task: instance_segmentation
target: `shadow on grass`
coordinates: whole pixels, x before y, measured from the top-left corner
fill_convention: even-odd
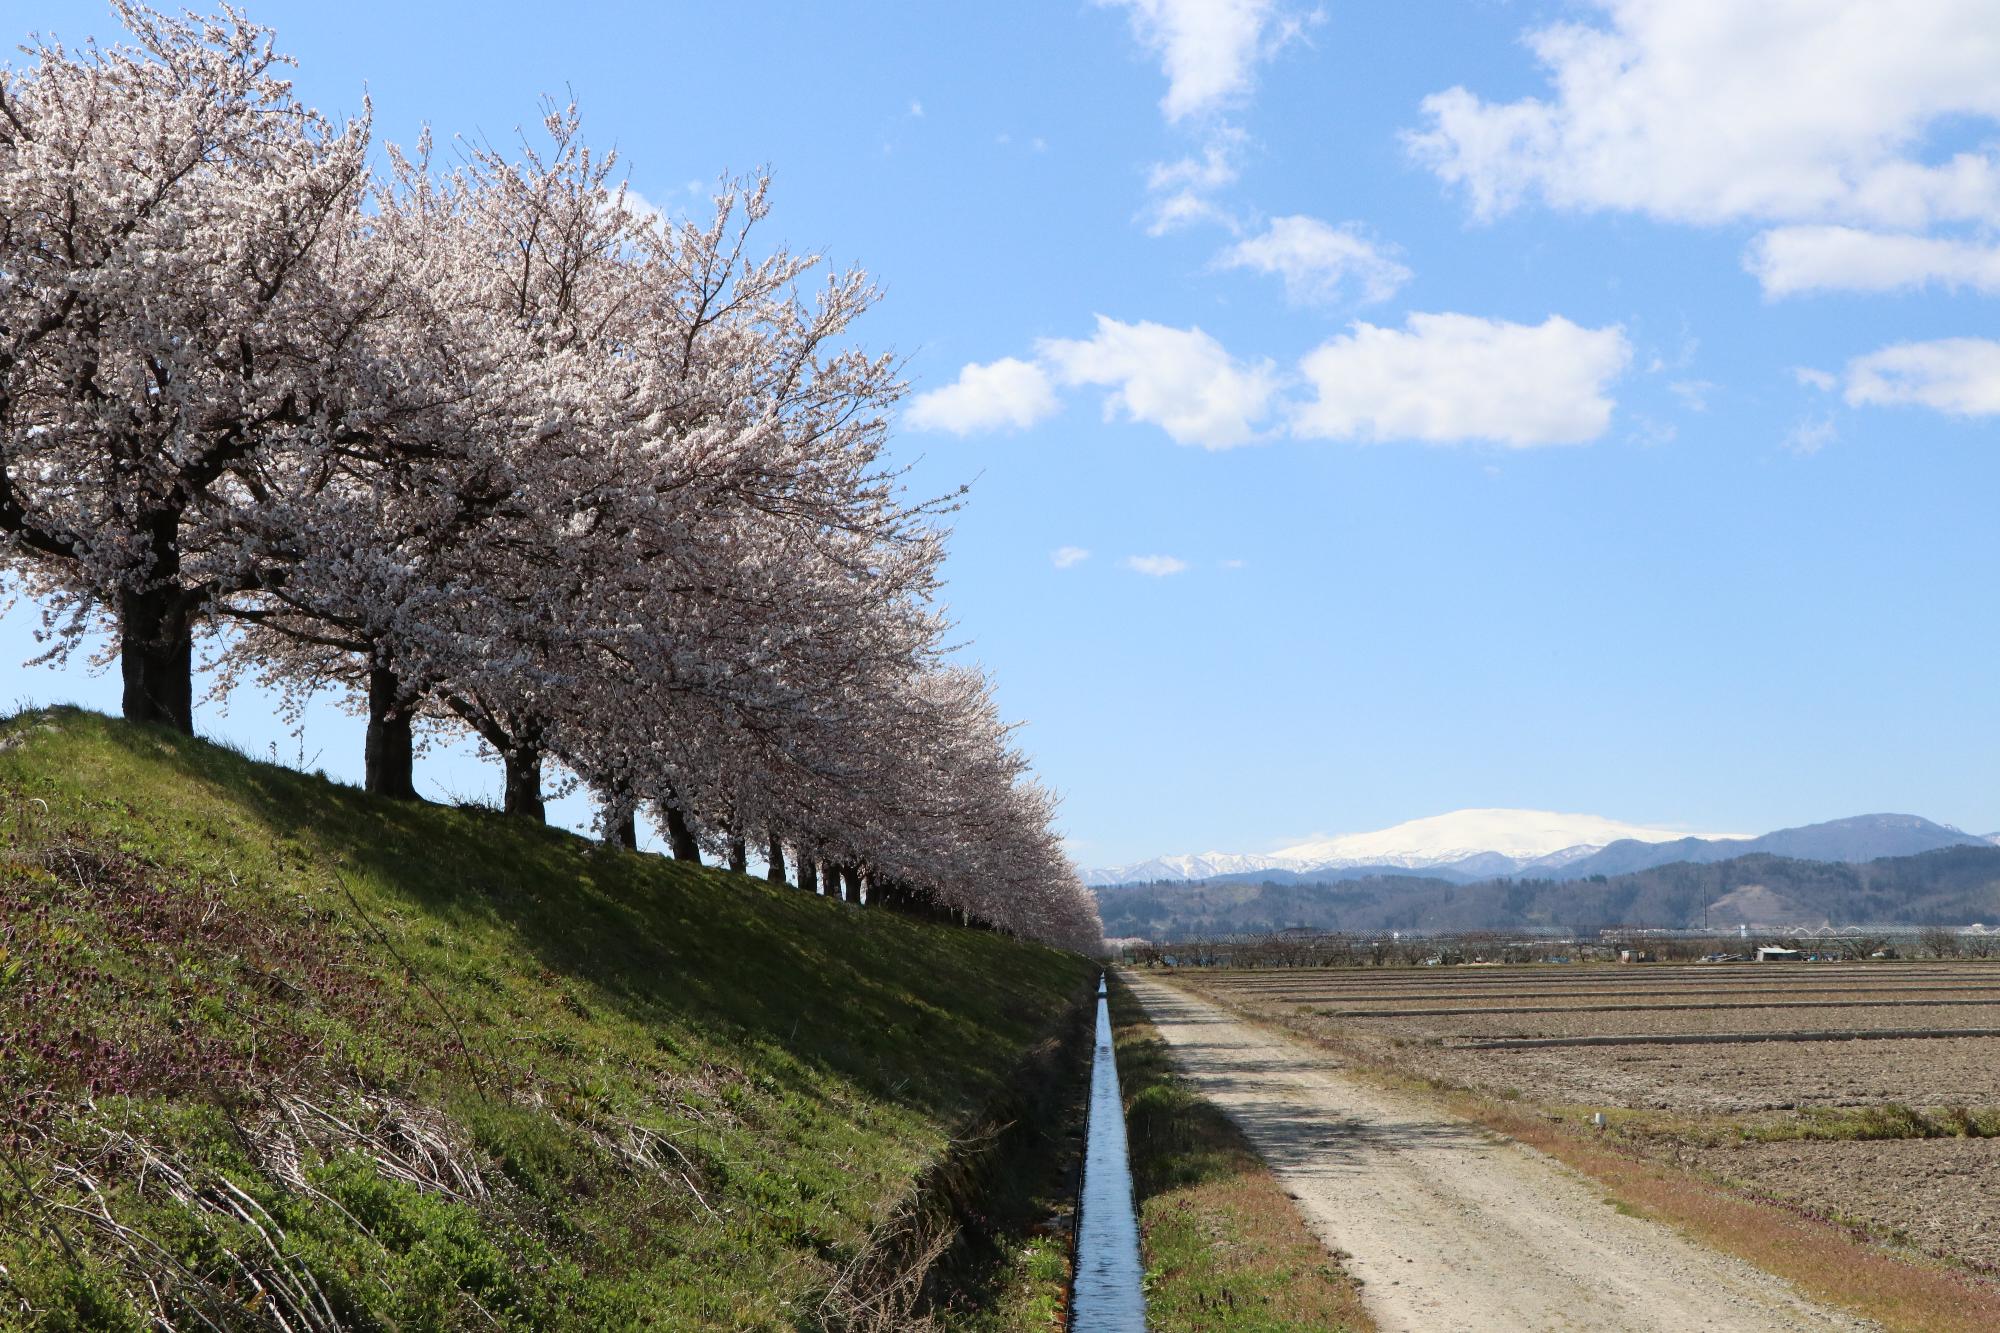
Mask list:
[[[53,722],[76,797],[88,804],[92,789],[130,791],[129,775],[162,764],[145,810],[126,808],[122,833],[170,860],[162,836],[210,847],[217,863],[256,863],[237,843],[257,841],[267,875],[277,885],[325,887],[337,871],[350,883],[360,904],[391,931],[404,916],[430,916],[455,929],[478,927],[499,932],[506,949],[556,978],[576,983],[578,1001],[644,1028],[691,1026],[717,1041],[757,1043],[789,1055],[772,1073],[801,1092],[823,1071],[948,1124],[969,1112],[1003,1079],[1014,1056],[1056,1018],[1044,999],[1088,965],[1048,949],[816,897],[756,879],[623,850],[485,810],[388,800],[172,732],[68,708],[36,711],[5,725],[29,755]],[[421,942],[398,941],[420,971],[440,965]]]

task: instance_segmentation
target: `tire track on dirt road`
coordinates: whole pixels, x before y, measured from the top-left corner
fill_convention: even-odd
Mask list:
[[[1347,1255],[1346,1269],[1363,1281],[1363,1300],[1384,1333],[1587,1331],[1591,1333],[1816,1333],[1875,1329],[1876,1325],[1810,1302],[1785,1282],[1740,1260],[1705,1248],[1663,1225],[1619,1213],[1585,1177],[1543,1155],[1424,1104],[1345,1075],[1331,1057],[1249,1023],[1179,989],[1129,972],[1123,975],[1198,1090],[1229,1113],[1290,1192],[1322,1241]]]

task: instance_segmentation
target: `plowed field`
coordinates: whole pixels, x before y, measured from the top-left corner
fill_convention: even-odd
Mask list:
[[[1182,973],[1183,983],[1230,1006],[1330,1041],[1368,1062],[1576,1117],[1603,1109],[1636,1147],[1831,1216],[1858,1220],[1925,1251],[1988,1268],[2000,1267],[2000,1139],[1946,1137],[1845,1138],[1903,1132],[1865,1119],[1872,1109],[1908,1107],[1929,1112],[1929,1125],[1969,1123],[1943,1108],[2000,1109],[2000,962],[1870,964],[1743,964],[1345,969]]]

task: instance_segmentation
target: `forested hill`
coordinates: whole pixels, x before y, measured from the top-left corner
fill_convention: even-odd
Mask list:
[[[1406,875],[1368,877],[1330,884],[1216,881],[1111,887],[1097,891],[1107,937],[1181,938],[1305,927],[1352,932],[1454,932],[1535,928],[1596,930],[1607,926],[1710,927],[2000,923],[2000,847],[1963,846],[1855,864],[1798,860],[1761,853],[1708,864],[1678,863],[1621,875],[1577,880],[1501,879],[1465,884]]]
[[[869,1273],[870,1244],[926,1171],[978,1135],[1021,1094],[1024,1054],[1080,1016],[1097,969],[1077,955],[601,844],[496,812],[386,799],[245,757],[175,732],[60,708],[0,720],[0,1327],[95,1329],[657,1329],[818,1327]]]

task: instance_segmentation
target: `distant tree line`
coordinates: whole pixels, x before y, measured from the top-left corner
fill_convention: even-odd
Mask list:
[[[753,843],[776,878],[916,910],[966,915],[1023,935],[1084,947],[1098,939],[1097,916],[1052,831],[1055,798],[1034,780],[980,672],[946,663],[950,627],[936,603],[946,515],[959,497],[912,501],[884,455],[889,410],[905,390],[895,359],[851,346],[849,331],[878,296],[867,275],[753,241],[769,207],[766,178],[723,182],[704,218],[675,222],[640,204],[585,139],[574,107],[553,106],[513,153],[459,140],[441,161],[428,134],[372,169],[369,115],[337,122],[297,101],[270,33],[235,14],[175,17],[114,0],[130,36],[124,45],[31,43],[22,66],[0,71],[0,539],[5,571],[43,607],[49,659],[60,660],[100,625],[111,629],[128,718],[192,730],[198,645],[227,689],[248,677],[277,690],[293,709],[330,686],[366,717],[366,787],[388,797],[413,798],[415,756],[436,733],[476,736],[503,762],[505,811],[539,821],[548,792],[581,783],[597,799],[605,838],[635,846],[640,813],[656,822],[677,858],[708,852],[741,871]]]
[[[1159,940],[1119,939],[1115,953],[1126,963],[1140,967],[1312,968],[1611,962],[1629,951],[1659,963],[1686,963],[1727,957],[1748,962],[1746,947],[1735,935],[1609,930],[1537,937],[1499,931],[1429,934],[1353,934],[1296,928],[1265,933],[1192,935]],[[1877,959],[1987,959],[2000,957],[2000,935],[1934,926],[1892,933],[1881,931],[1791,936],[1760,931],[1758,941],[1792,947],[1805,956],[1849,962]]]

